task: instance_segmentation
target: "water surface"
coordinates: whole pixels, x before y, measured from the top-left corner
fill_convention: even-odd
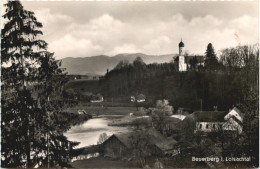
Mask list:
[[[95,118],[91,119],[80,125],[74,126],[67,132],[65,134],[68,138],[69,139],[67,140],[80,142],[80,144],[76,147],[78,148],[97,144],[98,139],[100,134],[105,133],[109,136],[113,135],[111,134],[123,133],[128,131],[130,129],[126,127],[108,126],[108,123],[112,122],[113,120],[114,119],[119,117],[107,116],[103,116],[99,118]]]

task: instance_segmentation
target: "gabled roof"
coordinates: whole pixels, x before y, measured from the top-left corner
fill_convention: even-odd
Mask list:
[[[232,119],[238,123],[238,124],[242,126],[244,124],[234,116],[232,116],[226,121],[230,121],[228,120]]]
[[[204,61],[204,56],[200,55],[188,55],[190,56],[185,56],[185,63],[191,63],[189,62],[194,61],[198,63],[203,63]],[[173,60],[176,62],[180,61],[179,60],[179,56],[178,56]]]
[[[140,100],[141,99],[146,99],[146,96],[144,94],[140,94],[136,96],[136,99]]]
[[[235,107],[231,110],[235,110],[242,118],[244,117],[244,113],[243,113],[236,107]]]
[[[164,150],[168,150],[173,148],[173,145],[177,144],[177,141],[173,139],[168,139],[163,136],[157,131],[154,129],[149,129],[142,133],[145,138],[149,138],[147,140],[149,145],[154,145],[158,147],[160,149],[164,151]],[[113,135],[103,143],[108,142],[106,141],[112,138],[112,137],[116,137],[120,142],[128,148],[131,148],[132,146],[131,138],[134,139],[138,137],[138,131],[136,132],[132,132],[116,134]]]
[[[175,114],[170,116],[172,118],[176,118],[182,120],[183,120],[187,117],[184,115],[179,114]]]
[[[204,56],[200,55],[190,55],[185,57],[185,61],[186,63],[190,63],[192,61],[197,61],[195,62],[200,63],[204,62]]]
[[[224,118],[227,113],[226,111],[195,111],[195,112],[191,114],[194,116],[195,121],[202,122],[224,122]]]

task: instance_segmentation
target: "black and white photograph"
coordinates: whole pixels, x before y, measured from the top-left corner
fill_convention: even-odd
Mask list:
[[[70,0],[65,1],[31,0],[1,0],[1,8],[1,151],[1,159],[0,168],[55,168],[59,169],[78,168],[143,168],[147,169],[160,168],[259,168],[259,0],[237,1],[216,0],[212,1],[187,0],[90,0],[82,1]]]

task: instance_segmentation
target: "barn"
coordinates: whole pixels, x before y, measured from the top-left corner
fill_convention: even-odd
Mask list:
[[[129,142],[130,133],[126,133],[122,134],[115,134],[110,137],[103,143],[104,155],[110,157],[114,158],[119,157],[124,157],[132,155],[130,153],[129,155],[130,145],[130,140]]]
[[[177,141],[173,139],[168,139],[163,136],[157,131],[153,129],[148,129],[145,131],[138,131],[119,134],[115,134],[110,137],[103,143],[104,155],[105,156],[116,158],[119,157],[130,157],[134,155],[134,151],[138,149],[142,149],[142,148],[146,149],[146,153],[150,156],[163,156],[167,154],[176,154],[177,148],[175,147],[177,143]]]

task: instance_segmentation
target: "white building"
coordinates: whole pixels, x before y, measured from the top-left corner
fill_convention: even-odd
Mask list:
[[[178,67],[179,71],[187,71],[187,65],[185,61],[184,50],[183,52],[184,46],[184,44],[181,39],[181,42],[179,44],[179,54],[178,58],[179,56]]]
[[[233,109],[228,112],[210,111],[198,111],[193,113],[194,118],[196,121],[196,128],[194,132],[199,132],[197,131],[206,132],[213,132],[222,130],[223,131],[232,131],[240,133],[238,134],[242,133],[242,129],[243,115],[235,106]]]
[[[229,113],[223,118],[226,120],[233,116],[235,117],[242,122],[243,122],[243,119],[244,115],[243,114],[238,108],[234,107],[233,109],[229,111]]]
[[[197,70],[201,65],[203,68],[204,64],[204,56],[200,55],[194,55],[184,56],[184,44],[181,39],[181,42],[179,44],[179,56],[176,57],[174,61],[176,63],[178,70],[179,71],[181,72],[189,70]]]

